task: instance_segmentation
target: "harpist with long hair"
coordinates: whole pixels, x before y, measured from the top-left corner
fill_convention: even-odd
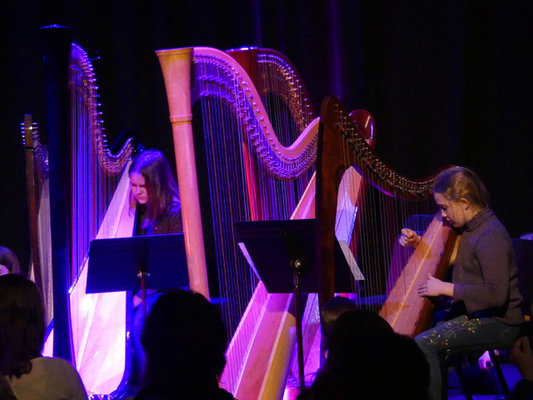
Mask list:
[[[160,150],[151,149],[140,153],[134,160],[129,169],[131,193],[131,207],[136,209],[134,235],[147,235],[177,233],[182,232],[180,199],[177,182],[173,176],[168,161]]]

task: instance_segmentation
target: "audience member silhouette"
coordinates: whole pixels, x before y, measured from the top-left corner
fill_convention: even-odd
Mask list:
[[[324,365],[319,372],[311,388],[299,396],[299,399],[311,399],[315,400],[328,399],[407,399],[411,400],[426,399],[429,380],[429,367],[422,353],[412,338],[395,334],[388,323],[372,311],[355,310],[342,313],[333,325],[328,343],[328,355]]]
[[[128,170],[130,181],[130,210],[135,210],[135,220],[133,232],[134,236],[169,234],[182,232],[181,207],[178,185],[170,167],[169,163],[162,151],[155,149],[150,149],[142,152],[135,157]],[[145,311],[149,310],[162,291],[152,289],[147,289],[145,303],[141,307],[141,294],[137,293],[133,298],[134,306],[131,334],[131,341],[132,347],[130,375],[128,384],[133,388],[138,388],[141,383],[142,366],[145,362],[140,339],[142,329],[144,322]]]
[[[337,296],[339,297],[334,297],[324,304],[324,305],[321,309],[321,330],[322,340],[321,345],[322,355],[324,359],[326,358],[329,338],[333,326],[338,317],[344,313],[350,311],[356,311],[357,309],[353,301],[345,297]]]
[[[216,306],[210,303],[201,294],[175,289],[161,295],[154,304],[145,321],[141,342],[146,354],[145,385],[138,393],[134,400],[193,399],[233,399],[232,395],[218,387],[218,380],[225,365],[225,354],[227,343],[225,325]]]
[[[41,357],[41,351],[44,339],[44,312],[41,298],[38,288],[33,282],[18,274],[8,274],[0,276],[0,375],[2,379],[2,389],[9,394],[9,388],[18,400],[31,400],[35,399],[46,400],[79,400],[87,398],[83,384],[77,372],[69,362],[56,358]]]

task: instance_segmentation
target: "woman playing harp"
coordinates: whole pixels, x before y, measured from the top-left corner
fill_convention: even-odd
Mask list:
[[[415,340],[424,353],[430,365],[430,385],[429,394],[431,399],[441,399],[441,374],[438,357],[438,353],[445,350],[475,344],[509,343],[518,337],[523,319],[521,309],[521,297],[518,287],[517,268],[515,264],[512,244],[508,232],[488,206],[488,194],[482,182],[474,172],[466,168],[454,167],[444,171],[437,177],[433,186],[434,198],[441,212],[443,218],[463,233],[458,248],[451,282],[445,282],[432,276],[419,286],[418,291],[419,296],[447,296],[452,299],[449,320],[417,336]],[[417,246],[421,238],[411,230],[403,230],[400,241],[402,245]]]
[[[410,257],[402,257],[399,261],[404,262],[408,259],[407,265],[402,265],[401,277],[397,277],[394,253],[398,233],[408,218],[415,215],[432,216],[436,209],[430,198],[433,179],[413,180],[402,176],[388,167],[370,147],[338,99],[333,97],[325,100],[322,106],[317,173],[317,223],[320,228],[318,239],[320,243],[317,257],[322,268],[321,304],[327,302],[334,294],[334,246],[337,228],[336,216],[341,210],[340,206],[341,183],[349,173],[360,177],[360,184],[350,186],[354,189],[363,186],[358,201],[354,205],[357,211],[351,247],[365,280],[360,283],[357,301],[364,307],[378,311],[398,331],[410,335],[415,323],[404,319],[404,311],[417,310],[413,317],[419,319],[418,311],[423,305],[406,303],[405,298],[411,291],[411,277],[404,277],[404,272],[412,270],[418,271],[421,263],[432,269],[438,261],[437,257],[448,244],[448,229],[442,229],[440,218],[434,218],[428,230],[432,235],[425,240],[426,245]],[[394,274],[396,282],[388,282]]]
[[[152,149],[144,151],[135,157],[128,170],[130,181],[130,207],[135,211],[135,221],[133,231],[134,236],[182,233],[181,208],[177,183],[172,174],[168,161],[161,151]],[[145,315],[162,292],[148,289],[144,307],[139,306],[141,299],[139,294],[134,297],[134,311],[132,331],[132,364],[128,383],[132,386],[139,386],[141,381],[141,375],[145,362],[145,357],[140,341]]]
[[[132,206],[136,213],[134,235],[166,234],[182,232],[181,219],[181,209],[178,186],[172,174],[167,160],[161,151],[153,149],[144,151],[135,158],[128,171],[130,180]]]

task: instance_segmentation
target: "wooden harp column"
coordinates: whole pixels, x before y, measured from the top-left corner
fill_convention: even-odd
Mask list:
[[[192,48],[161,51],[157,52],[164,75],[165,84],[169,106],[173,135],[175,146],[175,154],[182,209],[182,216],[186,249],[187,262],[191,289],[209,298],[209,290],[205,256],[205,249],[203,241],[203,234],[196,166],[192,124],[191,89],[191,78]]]
[[[232,50],[227,53],[215,49],[201,48],[161,50],[157,52],[163,70],[177,155],[178,179],[182,196],[188,183],[201,180],[192,171],[178,147],[184,146],[181,137],[190,121],[181,124],[197,102],[208,108],[221,106],[224,112],[204,121],[205,132],[194,131],[194,141],[205,135],[198,146],[208,148],[211,153],[205,157],[214,176],[219,172],[215,160],[228,159],[229,148],[237,150],[237,161],[227,163],[220,167],[220,174],[229,170],[238,187],[228,192],[218,191],[226,182],[209,183],[209,196],[213,202],[213,219],[209,228],[203,228],[203,236],[212,231],[225,240],[215,242],[213,253],[217,254],[216,267],[219,274],[219,288],[227,303],[246,302],[235,309],[228,307],[228,330],[233,336],[227,355],[227,365],[222,380],[224,387],[241,399],[274,398],[283,390],[282,378],[272,377],[287,372],[287,364],[274,367],[271,357],[277,350],[291,357],[292,347],[281,350],[281,342],[287,344],[292,316],[288,311],[293,298],[282,295],[267,293],[245,261],[235,240],[234,222],[268,219],[288,219],[293,213],[309,182],[315,160],[318,119],[313,119],[309,104],[298,78],[278,52],[258,50],[251,59],[272,66],[279,87],[287,87],[287,97],[280,96],[280,101],[290,112],[295,123],[289,128],[273,126],[270,109],[264,102],[265,85],[257,85],[250,76],[265,77],[271,72],[251,73],[234,59],[239,58]],[[193,222],[195,210],[200,210],[200,202],[191,198],[185,202],[182,197],[182,210],[185,234]],[[313,212],[314,184],[305,197],[307,202],[299,208],[301,218]],[[188,259],[190,276],[197,274],[205,276],[205,266]],[[200,229],[188,235],[190,242],[203,240],[202,233]],[[290,144],[280,138],[286,134],[279,129],[291,131],[287,136]],[[205,242],[193,245],[199,249],[207,247]],[[286,196],[283,187],[290,188],[290,195]],[[224,129],[226,122],[232,126],[228,131]],[[181,167],[186,170],[183,179],[180,171]],[[195,155],[203,151],[196,147]],[[220,219],[227,216],[228,221]]]

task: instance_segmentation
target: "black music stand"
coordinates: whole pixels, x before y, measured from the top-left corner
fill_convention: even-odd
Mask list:
[[[315,263],[315,232],[316,220],[312,219],[292,220],[242,222],[236,224],[240,247],[257,276],[264,284],[269,293],[294,293],[295,304],[299,377],[300,390],[305,389],[300,303],[299,294],[318,293],[318,272]],[[335,263],[335,291],[348,293],[354,290],[354,277],[337,240],[336,242]]]
[[[129,290],[135,292],[141,290],[143,306],[143,312],[146,313],[146,289],[188,288],[189,284],[183,234],[173,234],[103,239],[96,239],[90,242],[87,285],[85,293],[97,293]]]

